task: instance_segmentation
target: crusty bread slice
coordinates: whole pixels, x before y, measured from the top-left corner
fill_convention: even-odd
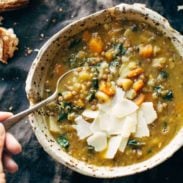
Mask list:
[[[17,49],[17,46],[19,42],[19,40],[13,30],[14,29],[7,29],[0,27],[0,61],[4,63],[7,63],[8,59],[13,57],[14,53]]]
[[[28,4],[29,0],[0,0],[0,12],[6,11],[8,10],[12,10],[20,8]]]

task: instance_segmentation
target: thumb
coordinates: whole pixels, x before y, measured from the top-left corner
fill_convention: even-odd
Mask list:
[[[5,137],[5,130],[4,126],[0,123],[0,173],[3,173],[3,170],[2,157],[4,147]]]

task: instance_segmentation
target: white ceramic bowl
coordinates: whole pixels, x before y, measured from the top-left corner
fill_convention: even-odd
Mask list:
[[[151,10],[146,8],[144,4],[135,4],[131,5],[125,4],[121,4],[117,6],[109,9],[103,10],[86,17],[74,22],[58,32],[47,41],[41,49],[33,63],[27,78],[26,85],[26,89],[27,95],[31,105],[40,98],[43,94],[43,87],[47,71],[54,57],[59,49],[62,42],[83,30],[96,26],[98,24],[102,24],[110,21],[111,17],[121,21],[121,19],[138,20],[143,21],[155,27],[159,30],[165,34],[163,35],[170,37],[173,43],[177,49],[179,53],[183,56],[183,38],[178,32],[171,28],[167,20],[157,13]],[[159,164],[164,161],[171,156],[183,145],[183,129],[180,129],[176,136],[172,139],[170,143],[159,152],[155,155],[147,160],[142,162],[127,166],[113,167],[101,167],[88,164],[84,162],[78,160],[72,157],[63,151],[53,138],[48,130],[44,117],[42,110],[36,112],[30,116],[30,121],[36,136],[38,140],[43,147],[46,152],[57,161],[78,172],[89,176],[105,178],[119,177],[133,174],[144,171],[153,167]]]

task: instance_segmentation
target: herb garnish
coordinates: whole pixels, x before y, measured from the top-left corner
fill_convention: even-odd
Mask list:
[[[62,135],[57,138],[57,142],[62,148],[67,149],[69,146],[70,145],[69,142],[68,137],[67,139],[66,135]]]
[[[131,139],[129,140],[127,145],[132,148],[135,149],[137,149],[145,145],[145,143],[144,142],[140,142],[135,139]]]

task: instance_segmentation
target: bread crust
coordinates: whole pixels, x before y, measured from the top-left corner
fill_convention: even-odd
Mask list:
[[[11,10],[18,9],[27,5],[29,1],[30,0],[0,0],[0,12],[7,11]]]

